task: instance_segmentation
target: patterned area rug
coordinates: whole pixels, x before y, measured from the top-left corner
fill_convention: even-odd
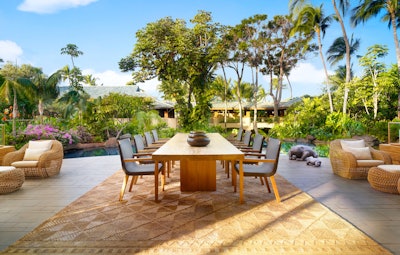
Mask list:
[[[277,203],[273,194],[268,192],[265,186],[261,185],[259,179],[245,177],[245,204],[239,204],[239,194],[233,192],[233,188],[223,169],[218,165],[217,178],[217,192],[180,192],[179,179],[179,167],[176,166],[167,180],[166,190],[160,193],[160,202],[154,202],[153,176],[145,176],[138,180],[132,191],[125,193],[124,202],[119,202],[118,197],[124,173],[119,171],[99,185],[44,222],[34,230],[6,249],[2,254],[180,254],[342,254],[392,254],[346,221],[279,176],[276,178],[282,202]]]

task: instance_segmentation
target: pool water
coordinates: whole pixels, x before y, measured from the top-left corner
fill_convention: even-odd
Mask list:
[[[70,158],[87,157],[102,156],[115,155],[119,155],[118,148],[116,147],[102,147],[100,148],[96,148],[80,149],[76,149],[64,151],[64,158]]]

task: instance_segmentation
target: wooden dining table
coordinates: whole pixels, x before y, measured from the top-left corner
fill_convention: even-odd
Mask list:
[[[216,168],[217,160],[232,162],[232,165],[239,161],[239,199],[240,203],[244,203],[243,194],[243,167],[244,153],[238,149],[222,136],[218,133],[208,133],[207,135],[211,141],[207,146],[199,147],[190,146],[187,142],[188,133],[178,133],[153,153],[152,157],[156,164],[163,161],[167,166],[167,162],[176,161],[180,161],[180,180],[182,192],[191,191],[214,191],[217,189],[216,184]],[[155,170],[155,199],[158,200],[158,172]]]

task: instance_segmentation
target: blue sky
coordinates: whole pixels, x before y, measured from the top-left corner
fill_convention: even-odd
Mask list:
[[[66,65],[72,65],[69,56],[60,54],[61,49],[70,43],[77,45],[84,54],[75,60],[75,64],[86,74],[90,74],[98,78],[97,83],[106,86],[124,85],[130,78],[130,73],[121,73],[118,66],[119,60],[131,53],[135,43],[135,34],[138,29],[145,28],[146,24],[168,16],[189,21],[201,9],[212,13],[214,21],[226,25],[237,25],[241,20],[256,14],[267,14],[270,19],[277,15],[283,15],[288,13],[288,1],[272,0],[122,0],[2,0],[0,7],[0,57],[5,61],[11,61],[18,64],[30,64],[36,67],[41,67],[44,73],[49,75]],[[324,78],[321,62],[318,55],[302,62],[291,74],[290,79],[293,89],[293,96],[321,94]],[[387,63],[392,64],[396,62],[392,31],[378,18],[354,29],[347,23],[348,34],[354,33],[354,38],[361,38],[361,46],[358,55],[364,55],[368,46],[375,44],[386,44],[390,50],[389,55],[383,60]],[[342,35],[338,24],[333,24],[329,29],[324,40],[324,52],[329,47],[334,39]],[[151,95],[157,96],[157,80],[139,86]],[[326,14],[332,14],[331,1],[311,1],[315,6],[324,3]],[[289,97],[289,91],[284,91],[284,97]],[[354,59],[354,65],[357,71],[358,62]],[[359,1],[351,1],[353,8]],[[267,87],[267,82],[263,79],[262,84]]]

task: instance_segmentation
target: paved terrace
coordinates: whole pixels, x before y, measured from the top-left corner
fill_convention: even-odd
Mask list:
[[[306,192],[318,201],[351,223],[386,248],[396,254],[400,255],[400,196],[376,191],[371,188],[366,180],[349,180],[333,175],[328,158],[322,158],[322,167],[307,166],[305,162],[292,161],[285,155],[281,155],[278,173],[299,188]],[[69,159],[64,159],[63,165],[59,175],[51,178],[43,179],[27,179],[20,190],[16,192],[0,196],[0,251],[4,249],[31,231],[41,223],[120,169],[120,161],[119,156],[102,156],[100,157],[92,157]]]

